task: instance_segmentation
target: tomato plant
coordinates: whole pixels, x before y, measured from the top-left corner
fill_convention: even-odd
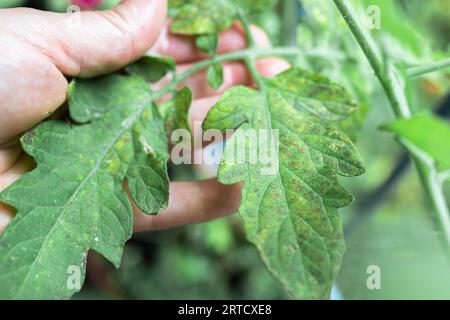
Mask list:
[[[349,0],[334,0],[332,15],[341,28],[327,30],[328,34],[338,33],[342,36],[331,45],[348,55],[348,59],[332,66],[339,74],[331,78],[314,70],[321,62],[319,45],[259,47],[250,31],[249,19],[277,2],[272,0],[174,0],[169,2],[173,33],[195,37],[198,48],[208,55],[207,59],[176,75],[176,62],[170,58],[148,54],[118,73],[96,78],[72,80],[68,91],[69,119],[44,121],[21,138],[23,149],[37,162],[37,168],[0,193],[0,200],[17,208],[17,215],[0,238],[0,298],[69,298],[80,289],[67,286],[67,271],[70,266],[78,266],[84,279],[88,250],[95,250],[119,268],[125,243],[132,236],[132,205],[122,184],[126,181],[133,201],[139,209],[148,214],[154,214],[168,205],[169,191],[168,161],[170,157],[169,148],[172,133],[179,129],[190,131],[188,115],[192,98],[191,89],[178,87],[186,80],[206,68],[209,85],[217,90],[223,83],[223,62],[242,61],[248,69],[256,86],[252,88],[238,86],[227,90],[209,112],[202,129],[235,133],[226,141],[217,179],[224,184],[243,183],[239,212],[248,240],[255,245],[267,269],[293,297],[304,299],[328,299],[345,251],[344,231],[338,210],[350,204],[354,198],[340,182],[339,177],[354,177],[365,173],[363,161],[355,144],[365,116],[370,94],[376,84],[364,85],[364,78],[375,74],[387,98],[396,120],[384,124],[382,128],[394,134],[412,159],[435,221],[445,252],[450,252],[450,216],[443,188],[450,175],[449,124],[433,115],[415,114],[409,94],[411,80],[450,66],[449,58],[425,65],[413,66],[400,62],[376,41]],[[225,54],[217,54],[218,34],[228,29],[236,21],[240,21],[248,40],[246,49]],[[292,62],[292,67],[272,78],[262,77],[256,69],[256,59],[269,56],[283,57]],[[273,171],[266,173],[266,164],[250,161],[252,151],[260,154],[275,149]],[[101,1],[71,1],[83,8],[99,5]],[[248,136],[248,132],[269,132],[262,141]],[[162,87],[151,91],[147,84],[169,79]],[[352,67],[365,63],[371,64],[366,75]],[[235,152],[243,155],[244,162],[236,161]],[[357,43],[364,54],[354,53]],[[170,99],[161,103],[161,99],[169,95]]]

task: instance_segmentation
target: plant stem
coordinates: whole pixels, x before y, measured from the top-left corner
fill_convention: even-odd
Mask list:
[[[439,179],[440,178],[442,184],[446,183],[449,179],[450,181],[450,170],[446,170],[448,171],[441,172],[439,175]]]
[[[251,76],[257,85],[260,89],[262,84],[261,81],[261,77],[257,69],[256,62],[257,57],[254,52],[250,52],[252,53],[245,57],[244,61],[249,72]],[[239,16],[244,29],[248,42],[247,50],[251,50],[252,48],[256,48],[257,46],[256,42],[251,31],[250,24],[245,15],[241,10]]]
[[[154,92],[153,97],[157,99],[164,96],[169,93],[173,92],[177,87],[179,85],[195,74],[205,69],[214,64],[229,61],[245,61],[248,67],[248,61],[253,61],[257,58],[272,56],[283,57],[295,56],[301,54],[300,50],[296,48],[282,47],[277,48],[269,48],[265,49],[261,48],[251,48],[226,54],[216,56],[210,59],[199,62],[190,67],[190,68],[179,74],[165,86],[161,89]],[[250,65],[250,73],[252,69]]]
[[[257,44],[251,31],[250,24],[246,16],[242,10],[239,10],[238,13],[239,20],[243,26],[244,32],[247,38],[247,48],[256,48],[257,46]]]
[[[333,0],[356,39],[367,58],[380,82],[391,104],[393,110],[397,118],[406,118],[410,117],[411,113],[406,97],[404,88],[398,77],[398,72],[393,65],[388,62],[383,62],[378,49],[372,37],[359,20],[357,15],[349,0]],[[438,172],[436,170],[433,161],[428,161],[416,153],[412,153],[412,156],[422,184],[426,196],[433,210],[435,221],[440,233],[440,237],[445,249],[446,256],[450,258],[450,215],[443,191]],[[400,139],[403,145],[408,145],[407,141]],[[407,148],[410,153],[412,148]],[[431,70],[430,68],[425,70]]]
[[[348,0],[334,0],[335,3],[359,44],[373,69],[392,105],[393,111],[398,118],[408,118],[411,114],[406,98],[404,94],[399,94],[401,87],[398,79],[398,75],[394,67],[391,65],[383,63],[379,50],[373,39],[369,33],[366,27],[362,26],[362,22],[360,22],[357,14],[353,7]]]
[[[416,78],[430,73],[438,71],[442,69],[450,67],[450,58],[448,58],[443,60],[431,63],[426,65],[408,68],[406,71],[407,75],[412,78]]]
[[[297,38],[297,31],[296,27],[298,24],[298,18],[297,7],[299,4],[297,0],[284,0],[282,3],[282,10],[283,18],[282,25],[283,37],[282,35],[283,40],[283,44],[287,46],[295,46]]]

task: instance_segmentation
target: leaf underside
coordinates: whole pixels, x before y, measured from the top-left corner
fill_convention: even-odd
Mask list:
[[[355,106],[342,88],[319,75],[296,68],[287,71],[272,79],[265,80],[259,91],[243,87],[230,88],[210,111],[204,124],[205,129],[238,129],[227,143],[218,175],[219,181],[225,184],[231,184],[243,181],[244,185],[239,212],[244,222],[248,239],[255,244],[270,272],[297,298],[319,299],[328,298],[332,284],[337,274],[345,248],[342,226],[336,209],[348,205],[353,197],[337,182],[337,175],[354,176],[364,172],[362,161],[355,146],[345,135],[317,114],[328,115],[330,119],[340,119],[354,110]],[[262,143],[279,150],[277,171],[271,174],[263,173],[267,165],[250,163],[252,150],[258,150],[264,147]],[[278,143],[272,134],[263,142],[248,138],[248,129],[278,131]],[[245,141],[245,162],[238,162],[235,153],[239,141]],[[295,91],[294,84],[303,84]]]
[[[160,80],[169,72],[174,72],[176,67],[176,62],[172,58],[160,56],[145,55],[145,56],[141,58],[135,62],[127,66],[125,69],[130,74],[141,77],[145,80],[149,82],[156,82]]]
[[[132,207],[123,185],[127,180],[129,191],[138,207],[150,215],[168,204],[168,181],[166,163],[168,156],[164,122],[158,111],[145,81],[134,77],[108,76],[91,80],[80,80],[71,84],[69,90],[70,113],[76,124],[60,121],[45,121],[22,138],[23,149],[37,161],[37,168],[1,193],[0,200],[17,208],[17,215],[0,238],[0,299],[25,299],[29,298],[56,299],[68,298],[79,289],[67,285],[68,271],[71,266],[79,267],[84,279],[87,250],[92,249],[102,254],[118,268],[124,244],[132,234]]]

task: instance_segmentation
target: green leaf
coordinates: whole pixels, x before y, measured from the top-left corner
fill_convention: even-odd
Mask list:
[[[217,63],[210,66],[207,71],[207,80],[210,86],[214,89],[219,89],[223,83],[224,77],[223,72],[224,74],[224,71],[223,66],[219,63]]]
[[[235,3],[241,7],[244,11],[245,12],[250,13],[257,12],[265,10],[268,10],[274,6],[277,1],[278,0],[235,0]]]
[[[169,0],[169,1],[168,5],[170,9],[174,9],[175,10],[180,8],[189,2],[188,0]]]
[[[73,3],[69,0],[43,0],[45,9],[49,11],[62,12],[66,12],[68,8]],[[114,7],[119,4],[121,0],[103,0],[96,8],[96,9],[101,10],[105,10],[110,9]],[[23,3],[27,1],[22,0],[19,1],[23,4]],[[14,1],[18,1],[20,0],[11,0]],[[1,0],[4,1],[6,0]]]
[[[2,0],[2,2],[0,4],[0,8],[6,8],[19,7],[24,5],[25,4],[25,0]]]
[[[218,45],[218,36],[215,34],[211,34],[207,35],[201,35],[196,37],[196,45],[201,51],[210,55],[210,56],[214,56],[216,52]]]
[[[263,81],[260,91],[244,87],[230,88],[210,111],[204,123],[204,129],[238,129],[227,142],[218,175],[219,181],[225,184],[244,183],[239,211],[244,223],[248,239],[256,245],[264,262],[272,274],[297,298],[328,298],[334,280],[337,274],[345,247],[341,222],[336,209],[348,205],[354,198],[337,182],[337,175],[354,176],[364,173],[362,161],[356,148],[348,138],[331,124],[322,120],[317,114],[322,114],[323,98],[327,96],[342,99],[337,93],[343,93],[341,89],[328,80],[298,69],[291,69],[274,78]],[[263,162],[251,163],[252,152],[259,151],[263,148],[276,150],[276,170],[269,174]],[[270,132],[266,139],[251,139],[251,130]],[[290,94],[292,84],[302,84],[301,95]],[[309,102],[309,108],[298,108],[298,96]],[[339,104],[342,109],[353,109],[353,105]],[[245,141],[245,149],[238,147],[238,140]],[[236,160],[243,154],[245,159],[243,163]],[[339,114],[347,114],[351,111],[340,110]]]
[[[409,119],[403,119],[392,122],[382,126],[382,129],[389,131],[405,139],[432,157],[436,161],[439,170],[450,170],[450,145],[448,141],[450,138],[450,127],[449,123],[434,116],[429,114],[422,114],[420,115],[416,115]]]
[[[357,110],[358,106],[354,100],[344,88],[328,79],[321,74],[308,71],[298,68],[292,68],[278,77],[267,81],[267,85],[272,89],[277,91],[289,102],[296,108],[316,115],[325,120],[334,121],[345,119]]]
[[[234,5],[228,1],[214,0],[193,0],[189,1],[184,1],[184,4],[178,4],[178,10],[174,18],[173,23],[171,28],[172,32],[188,35],[215,34],[223,31],[229,28],[233,22],[236,14]]]
[[[184,87],[183,89],[176,93],[172,99],[167,101],[160,106],[160,111],[165,121],[165,126],[167,135],[170,136],[172,132],[176,129],[184,129],[191,130],[189,119],[189,113],[190,107],[192,100],[192,92],[188,87]]]
[[[237,19],[238,10],[242,10],[247,13],[256,12],[271,6],[276,2],[273,0],[186,0],[173,0],[169,2],[171,16],[173,16],[172,32],[188,35],[193,35],[216,34],[226,30],[232,25],[233,21]]]
[[[127,72],[133,75],[141,77],[149,82],[156,82],[162,79],[167,73],[175,71],[176,66],[176,62],[172,58],[168,57],[156,56],[151,56],[147,55],[126,67]]]
[[[132,207],[122,183],[127,179],[129,191],[138,207],[150,215],[168,204],[168,181],[166,163],[168,158],[167,143],[163,122],[146,82],[139,78],[118,76],[108,76],[90,80],[78,80],[70,85],[70,109],[73,119],[84,124],[73,124],[62,121],[44,121],[21,139],[24,150],[36,160],[37,167],[1,193],[0,200],[17,208],[17,215],[0,238],[0,298],[9,299],[33,298],[52,299],[68,298],[80,288],[67,285],[70,268],[80,268],[80,275],[84,278],[87,250],[92,249],[102,254],[118,268],[124,244],[132,234]]]
[[[363,103],[359,105],[359,109],[349,117],[340,121],[336,123],[336,126],[348,137],[355,143],[358,139],[361,131],[366,121],[367,115],[369,111],[369,105]]]

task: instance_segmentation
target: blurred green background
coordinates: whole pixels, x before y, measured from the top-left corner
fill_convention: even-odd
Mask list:
[[[367,173],[355,179],[343,181],[356,197],[355,203],[341,211],[345,226],[348,249],[331,298],[338,299],[450,299],[450,267],[445,259],[416,175],[402,149],[391,135],[377,130],[381,124],[392,119],[393,115],[372,71],[331,1],[327,0],[283,0],[251,19],[266,30],[274,44],[299,46],[304,53],[291,63],[323,73],[343,85],[354,94],[361,104],[361,111],[340,126],[357,143],[366,162]],[[207,223],[170,230],[135,235],[125,248],[122,269],[116,270],[95,252],[89,256],[86,285],[74,299],[285,299],[289,297],[264,268],[255,249],[246,241],[238,215]],[[371,4],[380,8],[381,29],[371,30],[385,52],[399,65],[410,66],[450,56],[450,0],[353,0],[363,15]],[[450,118],[450,72],[434,73],[411,83],[410,98],[415,111],[432,109],[444,118]],[[53,11],[65,11],[69,1],[58,0],[36,1],[0,0],[0,6],[7,7],[26,5]],[[210,174],[201,168],[173,167],[171,171],[173,180],[198,179]],[[367,269],[371,264],[381,267],[381,290],[369,290],[366,285]],[[103,8],[113,5],[118,0],[108,0]],[[450,187],[446,185],[446,194],[450,199]]]

